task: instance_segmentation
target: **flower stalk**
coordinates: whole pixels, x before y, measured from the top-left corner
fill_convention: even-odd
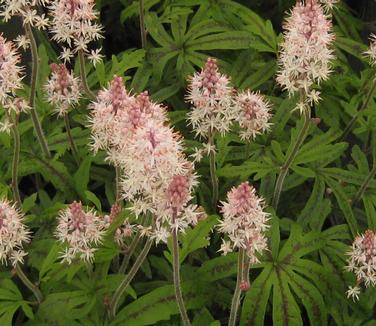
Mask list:
[[[216,153],[214,147],[215,145],[214,140],[215,132],[211,131],[208,138],[210,149],[209,159],[210,163],[210,172],[212,188],[212,203],[214,211],[218,210],[217,209],[218,195],[218,178],[216,174]]]
[[[85,65],[85,61],[84,52],[81,50],[79,50],[78,53],[79,62],[80,72],[80,76],[83,89],[89,100],[94,100],[95,98],[95,94],[91,91],[87,81]]]
[[[244,258],[245,254],[244,249],[239,249],[238,256],[237,277],[236,287],[233,295],[230,314],[228,325],[229,326],[235,326],[236,324],[237,316],[238,308],[239,310],[241,291],[241,283],[243,279],[243,270]]]
[[[276,211],[277,209],[281,193],[285,179],[292,164],[299,151],[299,150],[305,139],[308,133],[310,122],[310,107],[305,106],[302,116],[303,124],[300,130],[294,145],[290,153],[287,157],[285,162],[282,166],[276,182],[273,196],[272,205]]]
[[[30,23],[25,23],[25,30],[27,37],[30,41],[31,52],[32,60],[32,72],[30,88],[29,103],[31,116],[33,124],[37,137],[39,143],[45,157],[51,158],[51,155],[46,138],[43,131],[35,106],[36,89],[38,78],[39,65],[38,50],[37,46],[32,30]]]
[[[372,169],[369,174],[364,181],[357,192],[352,201],[353,206],[354,205],[357,204],[364,194],[369,184],[372,180],[374,180],[376,173],[376,164],[375,161]]]
[[[43,296],[38,286],[37,286],[31,281],[30,280],[22,270],[19,264],[16,264],[15,271],[17,275],[26,287],[31,291],[32,291],[37,300],[38,304],[39,304],[42,302],[43,298]]]
[[[110,319],[113,319],[116,315],[117,309],[121,298],[124,293],[136,274],[144,261],[151,248],[153,241],[152,239],[148,238],[143,249],[142,250],[135,262],[128,274],[125,277],[116,290],[110,302],[109,311],[108,311]]]
[[[142,48],[145,49],[147,44],[146,31],[144,20],[145,12],[144,4],[144,0],[140,0],[139,3],[139,16],[140,26],[141,40]]]
[[[184,326],[189,326],[190,324],[189,317],[188,317],[182,294],[181,288],[180,273],[179,248],[177,229],[174,227],[171,232],[172,234],[172,239],[173,253],[172,251],[173,259],[173,276],[176,300],[178,305],[182,321]],[[176,216],[176,209],[173,215],[173,223],[175,222]]]
[[[80,162],[79,155],[74,140],[72,136],[69,118],[68,113],[64,113],[64,119],[65,127],[68,139],[72,152],[72,153],[77,164],[78,166]]]

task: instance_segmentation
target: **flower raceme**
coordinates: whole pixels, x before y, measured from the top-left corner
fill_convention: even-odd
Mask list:
[[[329,18],[324,12],[324,8],[319,4],[317,0],[308,0],[303,3],[299,1],[292,10],[290,16],[286,21],[284,25],[284,40],[282,44],[279,59],[279,69],[277,77],[277,82],[292,95],[297,92],[303,92],[305,99],[297,105],[302,110],[305,105],[319,100],[319,92],[314,89],[315,85],[328,78],[331,71],[330,66],[330,61],[334,58],[331,46],[335,37],[332,31],[332,24]]]
[[[227,195],[227,202],[222,202],[222,209],[223,219],[219,225],[219,230],[227,236],[229,240],[224,240],[220,251],[226,254],[240,248],[244,249],[252,264],[258,263],[257,253],[260,253],[267,248],[267,240],[264,234],[268,227],[267,222],[269,214],[263,211],[265,205],[263,199],[257,196],[254,188],[247,182],[243,182],[237,187],[232,188]]]
[[[235,98],[235,113],[236,111],[235,120],[238,122],[241,129],[240,132],[240,136],[242,140],[247,140],[254,139],[256,135],[260,134],[269,130],[271,125],[269,121],[271,117],[270,108],[270,104],[266,101],[264,96],[258,93],[252,92],[248,90],[239,93]]]
[[[107,89],[101,90],[96,99],[91,106],[90,125],[92,132],[92,147],[95,152],[100,149],[108,151],[109,160],[117,164],[121,152],[125,150],[128,142],[124,142],[124,139],[128,139],[132,138],[138,128],[150,120],[156,120],[162,122],[166,121],[166,115],[164,107],[151,101],[147,91],[135,96],[129,94],[125,88],[121,77],[114,76]]]
[[[101,242],[103,236],[105,231],[105,224],[103,219],[92,210],[86,211],[82,208],[82,204],[79,202],[74,202],[61,211],[58,217],[58,225],[56,231],[56,237],[66,246],[63,254],[62,255],[63,260],[61,261],[71,264],[74,259],[80,259],[84,261],[91,262],[93,259],[95,250],[94,246]]]
[[[233,121],[234,115],[232,96],[233,96],[234,90],[230,85],[228,77],[220,73],[218,67],[216,59],[208,58],[206,63],[201,72],[194,74],[189,80],[187,100],[192,104],[192,109],[188,116],[189,122],[195,131],[196,135],[206,138],[212,133],[217,131],[223,134],[228,132]]]
[[[23,216],[19,210],[7,200],[1,199],[0,202],[0,263],[7,265],[8,261],[15,267],[19,263],[23,263],[23,257],[27,255],[23,248],[23,244],[30,242],[30,233],[23,223]]]
[[[370,39],[370,43],[369,48],[365,53],[365,54],[369,59],[370,62],[372,66],[376,65],[376,35],[372,34],[371,33]]]
[[[357,285],[354,287],[350,287],[347,293],[348,297],[352,297],[354,301],[359,299],[360,289],[359,284],[364,283],[365,287],[376,286],[376,236],[374,232],[368,229],[365,233],[356,237],[352,245],[351,251],[348,252],[349,257],[348,261],[347,270],[351,272],[354,272],[357,278]]]
[[[22,87],[22,78],[21,74],[23,69],[19,66],[20,62],[20,56],[14,48],[13,42],[7,41],[0,33],[0,104],[5,107],[9,107],[11,103],[16,91]]]
[[[51,19],[51,25],[50,29],[53,35],[52,39],[65,46],[61,58],[65,61],[69,61],[72,55],[76,53],[80,50],[88,54],[90,53],[88,45],[92,42],[101,38],[101,25],[95,22],[98,18],[98,14],[94,8],[94,2],[91,0],[58,0],[51,2],[53,3],[49,6]],[[98,52],[92,50],[92,55],[98,59]]]
[[[80,89],[79,82],[78,78],[75,78],[72,73],[68,71],[68,70],[64,64],[56,64],[54,63],[50,65],[51,71],[51,75],[45,87],[47,94],[47,100],[56,107],[59,116],[61,116],[68,112],[69,108],[79,102],[80,94]]]

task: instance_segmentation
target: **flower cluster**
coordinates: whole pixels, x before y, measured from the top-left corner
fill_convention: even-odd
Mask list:
[[[97,215],[94,211],[84,211],[80,202],[73,202],[69,207],[61,211],[58,217],[58,225],[56,231],[56,238],[66,245],[65,251],[62,255],[63,261],[69,264],[76,258],[89,262],[93,260],[95,250],[94,246],[101,242],[103,236],[105,231],[105,224],[102,218]]]
[[[376,286],[376,235],[372,230],[367,230],[365,233],[356,237],[352,245],[351,251],[347,254],[350,256],[348,260],[347,270],[356,274],[357,280],[357,285],[354,287],[350,287],[347,293],[348,297],[352,297],[354,300],[359,298],[360,289],[359,284],[364,283],[366,287],[372,286]]]
[[[235,248],[244,249],[249,258],[251,263],[257,263],[258,261],[256,254],[261,252],[267,248],[267,241],[264,234],[268,227],[267,222],[269,213],[264,212],[264,201],[256,195],[255,189],[247,182],[243,182],[237,187],[232,188],[227,195],[227,202],[222,202],[222,211],[224,219],[219,223],[219,230],[228,236],[229,241],[224,240],[220,250],[225,254],[232,252]]]
[[[0,104],[5,107],[8,107],[12,101],[12,98],[15,94],[16,90],[21,88],[22,84],[21,83],[22,79],[21,74],[23,69],[19,66],[20,60],[20,56],[14,48],[12,42],[8,41],[0,34]]]
[[[151,120],[163,123],[166,119],[166,113],[164,107],[151,101],[147,91],[135,96],[129,94],[124,87],[122,77],[114,76],[107,89],[100,91],[96,100],[92,103],[91,108],[90,125],[92,132],[92,147],[95,152],[100,149],[108,151],[108,158],[117,165],[122,159],[122,153],[127,150],[128,143],[123,140],[132,138],[138,128],[144,125]]]
[[[94,8],[94,2],[91,0],[58,0],[51,2],[53,3],[49,6],[51,18],[51,27],[50,29],[53,34],[52,39],[65,46],[61,58],[65,61],[69,61],[73,55],[80,50],[87,54],[90,53],[89,46],[90,43],[101,38],[101,31],[102,27],[96,21],[98,18],[98,14]],[[91,55],[95,64],[100,58],[99,51],[93,50]]]
[[[270,104],[266,101],[264,96],[258,93],[250,92],[249,90],[244,92],[240,92],[235,99],[235,104],[236,112],[235,119],[239,124],[241,128],[240,135],[241,139],[246,140],[254,139],[256,135],[261,133],[266,132],[270,129],[270,125],[269,121],[271,117],[270,108]]]
[[[370,62],[372,66],[376,65],[376,35],[372,34],[371,33],[370,40],[370,44],[369,48],[365,53],[369,59]]]
[[[56,107],[59,115],[61,116],[67,113],[69,108],[73,105],[77,104],[79,100],[80,96],[80,91],[79,80],[72,75],[68,70],[64,64],[56,64],[54,63],[50,65],[51,71],[51,75],[45,87],[47,94],[47,100]]]
[[[229,83],[229,78],[219,72],[218,66],[216,60],[209,57],[201,72],[195,74],[191,77],[189,82],[187,100],[194,106],[190,112],[188,118],[190,123],[195,131],[197,135],[207,138],[212,133],[217,131],[223,134],[229,130],[233,120],[234,114],[232,102],[232,97],[234,90]]]
[[[240,136],[242,140],[250,141],[263,132],[268,131],[270,126],[269,119],[271,118],[270,105],[262,95],[248,90],[238,92],[230,85],[228,77],[220,73],[216,60],[212,58],[208,58],[206,64],[199,73],[195,73],[189,80],[187,100],[192,104],[192,109],[188,115],[188,121],[192,126],[197,136],[208,139],[208,142],[200,148],[192,155],[195,161],[200,161],[204,155],[208,155],[212,152],[215,152],[215,146],[212,139],[217,132],[224,134],[229,131],[234,122],[238,122],[240,129]]]
[[[30,240],[29,232],[23,222],[23,216],[14,205],[11,205],[7,200],[0,200],[0,262],[6,265],[10,261],[13,267],[18,263],[23,263],[23,258],[26,254],[23,249],[23,243],[28,243]]]
[[[1,9],[0,14],[3,17],[4,21],[8,21],[14,16],[21,16],[24,24],[28,24],[41,30],[43,30],[47,28],[49,24],[49,21],[45,14],[38,14],[38,6],[44,6],[48,4],[50,0],[0,0]]]
[[[306,105],[319,100],[320,93],[314,89],[315,85],[328,78],[330,73],[330,61],[334,58],[331,46],[334,40],[334,34],[331,32],[332,24],[320,3],[316,0],[308,0],[304,2],[298,2],[292,10],[291,14],[284,25],[285,32],[280,54],[279,59],[279,63],[280,67],[277,78],[278,83],[291,94],[298,92],[304,93],[304,97],[297,106],[302,111]]]

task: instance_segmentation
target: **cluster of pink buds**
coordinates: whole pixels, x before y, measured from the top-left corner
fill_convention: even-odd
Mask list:
[[[80,202],[73,202],[69,207],[61,211],[58,217],[58,225],[56,231],[56,236],[65,246],[65,250],[62,255],[63,261],[69,264],[75,259],[80,259],[84,261],[91,262],[93,259],[95,250],[94,246],[101,242],[103,236],[105,231],[105,224],[102,218],[97,215],[94,211],[85,211]]]
[[[47,98],[48,102],[54,105],[58,112],[59,116],[61,116],[67,113],[70,107],[71,107],[79,102],[80,94],[80,89],[79,82],[78,78],[75,78],[72,73],[68,70],[64,64],[56,64],[54,63],[50,65],[51,75],[45,87],[47,94]]]
[[[268,213],[264,212],[264,200],[257,196],[254,188],[247,182],[243,182],[237,187],[232,188],[227,195],[227,202],[222,202],[222,213],[224,218],[219,225],[219,230],[227,236],[229,240],[224,240],[220,250],[225,254],[233,251],[237,248],[244,249],[252,264],[258,263],[257,253],[262,253],[267,247],[267,240],[265,237],[265,232],[269,226],[267,225]]]
[[[20,61],[20,57],[16,50],[15,50],[12,42],[8,41],[0,34],[0,104],[4,109],[18,113],[26,111],[30,108],[24,99],[16,97],[16,91],[22,87],[22,78],[21,74],[23,69],[19,65]],[[0,121],[0,132],[9,132],[12,125],[7,116],[6,116],[4,121]]]
[[[195,74],[191,77],[189,82],[187,100],[194,106],[190,112],[188,118],[190,123],[198,136],[206,138],[212,133],[217,131],[223,134],[229,131],[234,116],[234,112],[232,108],[232,98],[234,90],[230,85],[228,77],[220,73],[218,67],[216,60],[209,57],[201,72]]]
[[[235,119],[239,124],[241,128],[240,135],[241,139],[246,140],[254,139],[257,135],[268,131],[271,125],[269,121],[271,117],[270,109],[270,105],[263,95],[248,91],[244,91],[246,92],[241,92],[236,96],[235,101],[236,114]]]
[[[230,130],[234,122],[238,122],[240,129],[240,137],[244,140],[248,141],[255,138],[257,135],[268,131],[270,126],[269,121],[271,117],[270,106],[265,97],[258,93],[248,91],[250,90],[237,92],[234,88],[230,86],[230,82],[227,76],[220,73],[216,60],[212,58],[208,58],[205,65],[200,72],[194,74],[189,80],[187,100],[192,104],[192,109],[188,115],[188,119],[194,130],[197,136],[210,140],[205,144],[192,155],[196,161],[200,161],[204,155],[208,155],[212,152],[215,152],[215,146],[210,139],[217,132],[224,134]]]
[[[309,0],[302,2],[298,2],[292,10],[290,17],[287,19],[284,25],[285,32],[279,58],[279,63],[280,67],[277,78],[277,82],[292,95],[297,92],[302,93],[302,98],[298,105],[298,107],[302,112],[307,105],[318,101],[320,93],[314,89],[320,82],[327,79],[331,71],[330,66],[330,61],[334,58],[333,53],[332,44],[334,40],[334,34],[331,32],[332,28],[332,24],[328,16],[326,15],[322,6],[317,0]]]
[[[133,235],[135,228],[132,224],[130,224],[129,220],[126,218],[120,226],[116,228],[114,236],[115,241],[117,242],[119,246],[123,246],[125,244],[125,240]],[[112,223],[113,223],[120,213],[121,211],[121,206],[117,204],[113,204],[111,208],[111,211],[109,215],[105,215],[104,218],[105,228],[108,229]]]
[[[372,66],[376,65],[376,35],[372,34],[370,37],[370,43],[369,48],[365,53],[369,59],[370,62]]]
[[[124,87],[122,77],[114,76],[107,89],[100,91],[96,99],[93,103],[91,107],[90,125],[92,132],[92,147],[95,152],[102,149],[107,151],[109,160],[118,165],[122,158],[122,152],[127,151],[128,141],[123,140],[132,138],[138,128],[144,125],[149,120],[164,122],[166,118],[165,108],[158,104],[152,103],[147,91],[135,96],[129,94]]]
[[[21,16],[24,24],[28,24],[41,30],[43,30],[47,28],[49,24],[49,21],[45,14],[39,14],[38,7],[41,6],[46,6],[49,2],[49,0],[0,0],[1,9],[0,14],[3,17],[4,21],[8,21],[14,16]]]
[[[7,200],[0,200],[0,263],[7,265],[9,260],[14,268],[19,263],[23,263],[23,257],[27,255],[23,249],[23,244],[29,242],[30,240],[29,232],[23,222],[23,216],[19,210],[15,206],[10,204]]]
[[[349,257],[348,261],[347,270],[356,274],[357,280],[357,285],[353,287],[349,287],[349,289],[347,292],[348,297],[352,297],[354,301],[359,299],[360,289],[360,284],[364,283],[365,287],[376,286],[376,235],[372,230],[367,230],[365,233],[356,237],[352,245],[351,251],[348,253]]]
[[[64,61],[69,61],[73,55],[79,51],[89,54],[90,53],[89,44],[101,38],[101,31],[102,27],[96,21],[98,18],[98,14],[94,8],[94,1],[90,0],[58,0],[51,2],[53,3],[49,6],[51,18],[51,25],[50,29],[53,34],[52,39],[63,45],[64,47],[61,57]],[[101,60],[100,50],[93,50],[89,56],[92,60],[94,64]]]

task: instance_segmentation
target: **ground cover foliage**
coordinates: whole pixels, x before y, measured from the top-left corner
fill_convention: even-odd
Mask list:
[[[222,235],[217,228],[223,218],[220,201],[226,201],[226,194],[234,187],[247,180],[265,201],[269,227],[265,233],[269,247],[257,256],[260,262],[250,265],[248,286],[241,291],[236,325],[376,325],[375,279],[365,288],[358,279],[361,290],[358,301],[347,297],[348,288],[357,284],[356,275],[346,269],[351,245],[356,237],[368,229],[376,232],[376,143],[375,70],[365,53],[369,48],[366,32],[368,26],[345,1],[338,2],[330,11],[335,36],[330,78],[320,83],[321,100],[311,106],[305,140],[290,163],[277,206],[273,202],[277,178],[291,153],[304,123],[297,106],[299,95],[289,96],[276,82],[285,11],[294,5],[293,1],[278,1],[271,10],[268,3],[225,0],[142,0],[144,33],[140,32],[140,1],[99,1],[95,3],[103,27],[103,37],[95,41],[95,48],[103,47],[104,60],[95,64],[87,60],[84,70],[76,54],[66,66],[78,77],[85,73],[88,89],[95,97],[100,89],[107,88],[114,75],[122,77],[126,88],[136,95],[147,90],[152,101],[165,104],[170,125],[183,136],[184,153],[190,158],[203,145],[187,121],[191,106],[186,100],[188,78],[205,65],[208,57],[216,58],[220,71],[230,77],[230,84],[240,92],[248,89],[264,93],[271,106],[270,130],[247,141],[239,136],[239,126],[234,125],[224,134],[217,133],[212,139],[216,149],[215,172],[218,179],[218,202],[213,206],[213,198],[211,157],[207,156],[195,164],[198,184],[192,194],[192,202],[207,214],[178,234],[181,289],[191,325],[224,325],[228,322],[234,290],[239,286],[237,279],[239,255],[237,251],[221,256]],[[170,236],[166,243],[150,243],[151,248],[130,283],[121,294],[115,314],[111,313],[113,295],[149,244],[147,237],[135,238],[139,232],[135,227],[122,243],[114,241],[116,230],[125,223],[151,225],[153,217],[136,218],[130,201],[119,199],[116,170],[104,151],[92,152],[89,107],[94,100],[86,91],[66,115],[58,115],[55,106],[48,102],[45,85],[51,73],[51,63],[60,63],[61,46],[50,39],[50,32],[33,28],[37,46],[38,66],[34,103],[48,147],[47,151],[40,146],[30,112],[11,113],[13,124],[17,126],[20,140],[17,180],[14,175],[16,138],[13,130],[0,132],[0,197],[14,202],[25,215],[23,222],[30,230],[31,241],[22,245],[26,254],[23,264],[13,265],[0,255],[0,325],[181,325],[174,284],[174,242]],[[74,259],[70,263],[62,262],[63,243],[58,241],[56,229],[60,212],[76,200],[104,219],[116,202],[124,206],[106,230],[91,260]],[[26,98],[32,93],[31,75],[34,67],[28,50],[21,52],[27,76],[16,95]],[[13,38],[7,34],[9,22],[2,22],[3,37]],[[20,200],[17,205],[14,180],[18,183]],[[0,109],[0,118],[5,121],[8,110]],[[20,22],[16,16],[10,21],[16,26]],[[42,297],[34,297],[36,286]],[[38,4],[38,12],[46,9]],[[32,284],[24,283],[26,276]]]

